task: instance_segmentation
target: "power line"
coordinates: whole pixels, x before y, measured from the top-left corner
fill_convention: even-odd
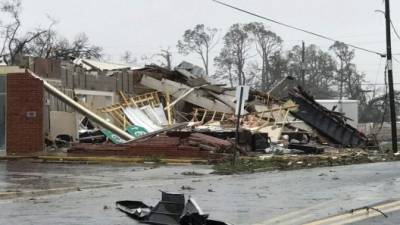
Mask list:
[[[375,84],[367,83],[362,83],[359,85],[365,86],[369,85],[370,86],[384,86],[388,84],[382,83],[373,83]],[[392,83],[395,85],[400,85],[400,83]]]
[[[268,18],[252,12],[245,10],[229,4],[222,2],[218,0],[212,0],[217,3],[236,10],[245,13],[277,24],[283,26],[299,31],[331,41],[336,42],[336,41],[341,42],[333,38],[320,34],[310,31],[300,28],[272,19]],[[375,54],[379,55],[381,57],[386,57],[386,54],[377,52],[378,51],[371,50],[343,42],[346,45],[356,49]]]
[[[395,37],[396,35],[399,40],[400,40],[400,36],[396,29],[396,28],[393,23],[391,19],[390,23],[391,21],[391,25],[395,34]]]
[[[390,18],[390,21],[389,21],[392,28],[395,34],[395,37],[396,35],[399,40],[400,40],[400,36],[396,29],[396,27],[395,27],[393,22]],[[386,15],[385,11],[379,10],[375,10],[375,12],[379,12],[386,16]]]
[[[382,61],[382,57],[381,59],[380,57],[379,64],[377,72],[375,79],[374,85],[375,84],[377,84],[377,81],[380,74],[381,65]],[[374,86],[373,95],[374,96],[375,96],[376,90],[376,86]]]
[[[392,56],[392,59],[398,63],[400,63],[400,60],[399,60],[395,57]]]

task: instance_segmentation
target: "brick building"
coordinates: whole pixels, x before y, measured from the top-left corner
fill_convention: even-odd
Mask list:
[[[45,151],[44,139],[48,136],[52,141],[60,134],[65,134],[77,139],[78,133],[78,125],[83,116],[75,112],[75,110],[56,97],[49,94],[44,88],[43,81],[32,76],[23,68],[7,66],[0,66],[0,151],[9,155],[36,155]],[[67,60],[31,58],[27,57],[25,62],[21,66],[29,69],[69,97],[77,100],[86,107],[99,114],[96,109],[107,106],[119,101],[117,92],[121,91],[127,94],[134,94],[134,92],[143,90],[134,87],[138,82],[138,75],[129,68],[121,68],[108,64],[101,63],[99,66],[112,69],[87,68],[83,65],[77,64]],[[107,115],[100,115],[112,122],[114,118],[107,118]]]
[[[22,69],[15,67],[0,67],[0,146],[3,151],[6,150],[7,155],[32,155],[43,151],[44,147],[43,116],[43,94],[44,94],[42,81],[31,76]]]

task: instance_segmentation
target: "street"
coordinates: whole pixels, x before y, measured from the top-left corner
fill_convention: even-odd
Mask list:
[[[212,218],[238,225],[273,224],[302,224],[346,212],[352,209],[400,198],[400,163],[394,162],[308,169],[293,171],[277,171],[253,174],[224,176],[208,174],[213,171],[210,166],[202,166],[198,165],[184,166],[118,165],[56,164],[46,164],[23,161],[0,162],[0,224],[9,224],[28,225],[32,224],[51,225],[57,224],[74,225],[118,225],[137,224],[136,222],[115,209],[115,200],[140,200],[151,205],[157,204],[161,196],[159,190],[174,192],[180,192],[193,196],[205,212],[210,214]],[[385,224],[392,224],[397,214],[389,213]],[[387,218],[377,216],[375,220]]]

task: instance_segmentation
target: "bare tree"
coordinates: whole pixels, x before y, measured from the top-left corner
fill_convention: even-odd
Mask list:
[[[359,115],[359,119],[361,123],[375,122],[376,123],[384,121],[385,122],[390,122],[390,114],[388,102],[388,95],[387,93],[374,98],[373,98],[365,104],[365,106],[361,108]],[[400,112],[400,92],[395,91],[395,96],[396,114],[398,115]]]
[[[44,33],[33,41],[27,45],[26,49],[25,54],[36,57],[47,58],[60,58],[64,59],[73,58],[93,58],[98,59],[103,56],[101,47],[94,45],[90,43],[89,39],[85,33],[81,33],[75,36],[72,42],[65,38],[57,34],[58,33],[51,28]]]
[[[131,51],[125,51],[121,57],[121,61],[122,61],[127,64],[135,64],[137,63],[137,59],[134,57],[133,56]]]
[[[363,75],[357,72],[356,66],[352,62],[355,56],[354,49],[350,49],[347,45],[341,42],[335,42],[330,48],[334,53],[339,60],[339,65],[337,69],[336,68],[337,74],[337,79],[339,83],[340,97],[341,99],[344,94],[353,99],[356,99],[360,97],[360,88],[358,88],[363,80]]]
[[[50,58],[55,45],[57,40],[56,37],[56,33],[53,29],[48,29],[46,32],[39,36],[34,40],[31,42],[27,44],[26,49],[24,52],[25,54],[37,57],[44,58]]]
[[[271,75],[270,57],[277,51],[279,51],[282,47],[282,39],[272,31],[266,30],[264,24],[258,22],[254,22],[246,25],[246,29],[251,33],[255,41],[257,48],[257,52],[261,59],[261,90],[267,91],[273,84],[276,81],[274,81]]]
[[[306,82],[304,88],[318,98],[327,98],[327,99],[335,97],[336,93],[332,88],[335,83],[335,70],[336,62],[332,56],[327,52],[321,50],[315,45],[310,45],[305,47],[305,56],[306,60],[305,69],[305,78]],[[296,44],[288,54],[288,74],[298,80],[301,80],[302,62],[302,47]]]
[[[16,59],[24,54],[24,51],[27,45],[45,33],[46,33],[46,30],[38,28],[33,31],[29,31],[22,35],[19,34],[21,26],[21,21],[20,17],[21,13],[21,0],[8,0],[0,3],[0,12],[4,13],[10,17],[11,22],[3,26],[3,30],[1,30],[1,34],[3,38],[3,44],[0,53],[5,63],[10,65],[15,64]]]
[[[60,39],[57,43],[55,47],[54,53],[54,57],[61,58],[66,58],[70,57],[79,58],[93,58],[98,59],[102,57],[102,48],[96,45],[91,44],[88,37],[85,33],[79,33],[79,34],[75,36],[74,40],[71,42],[64,38]]]
[[[0,32],[3,38],[3,42],[0,54],[5,63],[11,65],[16,64],[16,61],[25,55],[44,58],[51,58],[55,57],[60,58],[78,57],[93,58],[101,58],[102,49],[95,45],[90,44],[89,40],[86,34],[82,33],[77,35],[73,41],[71,42],[65,38],[59,36],[53,27],[57,22],[48,16],[50,24],[46,30],[40,27],[20,35],[20,30],[22,23],[21,18],[21,0],[7,0],[0,3],[0,11],[9,17],[10,21],[9,23],[4,25]]]
[[[215,78],[219,80],[224,80],[228,79],[231,87],[234,87],[235,79],[233,75],[233,72],[234,60],[227,48],[223,48],[217,57],[215,57],[214,62],[215,66],[218,68],[216,72],[213,76],[213,78]]]
[[[350,49],[347,45],[341,42],[336,42],[329,48],[334,52],[335,56],[339,59],[339,64],[336,68],[336,79],[339,84],[339,96],[341,100],[344,95],[351,99],[359,100],[360,104],[359,105],[360,110],[359,111],[360,118],[365,118],[364,114],[368,114],[373,112],[370,108],[371,104],[368,103],[368,98],[366,93],[369,92],[368,87],[363,87],[362,84],[365,80],[365,75],[357,70],[356,66],[353,62],[355,55],[354,49]]]
[[[186,55],[190,53],[196,53],[201,57],[207,77],[209,74],[209,54],[211,50],[212,50],[216,43],[214,39],[217,32],[217,28],[211,28],[207,27],[203,24],[197,24],[193,30],[189,29],[184,32],[182,40],[178,41],[177,47],[180,53]]]
[[[287,59],[281,51],[274,51],[269,58],[269,73],[268,71],[271,80],[270,84],[270,88],[276,84],[284,78],[284,77],[288,76],[288,61]]]
[[[170,48],[166,48],[168,49],[163,49],[159,50],[162,51],[158,54],[157,55],[161,57],[161,58],[165,61],[160,64],[170,70],[172,70],[172,54],[170,50]]]
[[[224,42],[224,46],[221,51],[219,57],[215,58],[216,63],[225,61],[229,63],[231,59],[231,64],[234,68],[233,70],[236,74],[237,79],[239,85],[246,85],[246,77],[244,71],[245,66],[248,55],[248,51],[250,46],[251,40],[245,26],[246,25],[235,23],[237,24],[233,24],[223,38]],[[224,65],[223,63],[218,65]]]

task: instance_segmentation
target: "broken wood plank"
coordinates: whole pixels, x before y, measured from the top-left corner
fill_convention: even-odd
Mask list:
[[[153,89],[166,93],[167,91],[172,94],[175,98],[180,98],[180,90],[187,90],[191,88],[186,85],[166,79],[162,79],[161,81],[146,75],[143,75],[142,80],[141,78],[140,84]],[[229,113],[233,113],[233,109],[225,104],[218,100],[211,100],[203,95],[207,94],[204,91],[196,89],[187,96],[184,100],[191,103],[212,111],[216,111]]]
[[[188,90],[186,92],[176,99],[171,103],[164,108],[164,110],[167,110],[174,106],[176,103],[183,99],[195,90],[197,88],[192,87],[194,88],[191,88]]]
[[[118,91],[118,92],[121,97],[123,101],[123,102],[127,104],[128,103],[128,99],[122,91]]]
[[[168,124],[171,125],[172,125],[172,109],[170,108],[168,108],[167,112],[168,120]],[[169,93],[167,91],[166,96],[165,94],[167,104],[169,105],[171,100]]]

